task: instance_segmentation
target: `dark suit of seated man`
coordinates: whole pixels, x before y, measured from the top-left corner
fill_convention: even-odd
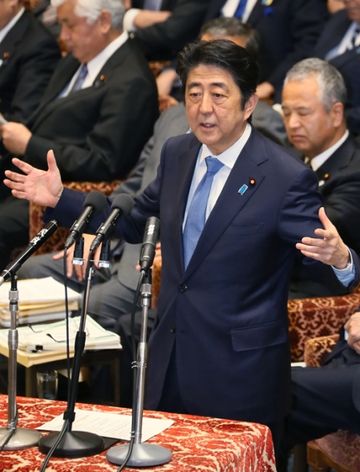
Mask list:
[[[130,242],[141,242],[147,218],[151,215],[159,216],[161,221],[162,267],[162,284],[158,307],[158,318],[150,339],[146,399],[146,407],[174,411],[261,422],[271,427],[276,450],[280,447],[283,423],[289,401],[290,367],[286,308],[288,281],[293,260],[297,249],[309,257],[332,266],[346,284],[358,283],[359,259],[343,242],[321,207],[314,173],[280,147],[254,130],[248,121],[256,105],[257,64],[247,51],[228,40],[190,43],[179,56],[179,73],[185,88],[185,101],[187,116],[192,132],[168,140],[164,146],[157,176],[138,199],[129,217],[118,221],[117,231]],[[30,198],[34,189],[42,189],[34,200],[56,208],[48,215],[57,217],[67,226],[76,217],[83,201],[82,194],[61,189],[52,152],[48,156],[49,170],[45,174],[18,159],[13,162],[25,172],[25,176],[8,171],[6,183],[17,197]],[[96,217],[91,226],[92,231],[97,228]],[[58,184],[53,185],[56,174]]]
[[[247,0],[245,9],[240,15],[243,21],[249,24],[260,34],[261,46],[260,64],[261,68],[260,85],[256,91],[260,99],[275,98],[276,101],[280,99],[282,84],[286,73],[291,66],[300,60],[313,54],[313,49],[328,16],[326,4],[323,0],[277,0],[272,2],[257,0],[251,1]],[[237,16],[237,2],[232,0],[210,0],[206,20],[220,16]]]
[[[136,162],[143,146],[151,135],[153,126],[158,114],[158,102],[155,82],[142,53],[134,42],[121,29],[124,10],[121,0],[106,2],[102,0],[92,0],[80,7],[75,0],[56,2],[58,18],[61,25],[61,39],[71,52],[59,64],[50,81],[39,107],[26,126],[20,123],[10,122],[0,126],[2,141],[9,154],[3,157],[3,166],[7,163],[6,157],[16,154],[26,161],[40,167],[46,166],[46,154],[49,149],[55,149],[61,174],[64,180],[97,181],[125,178]],[[4,196],[0,206],[0,218],[2,222],[0,230],[0,266],[4,265],[11,248],[26,243],[28,222],[27,204]],[[87,76],[82,75],[82,84],[78,79],[84,71],[87,66]]]
[[[340,71],[344,78],[348,92],[348,96],[346,104],[346,115],[350,131],[356,135],[360,134],[360,90],[358,80],[360,69],[360,4],[357,0],[344,2],[344,9],[333,14],[325,25],[314,49],[314,55],[327,60],[332,64]]]
[[[208,5],[208,0],[161,0],[148,2],[145,0],[132,0],[131,7],[126,13],[124,19],[124,29],[128,30],[139,42],[146,56],[150,60],[160,60],[173,59],[185,44],[197,37],[204,19]],[[148,8],[150,3],[153,9]]]
[[[60,52],[56,40],[44,26],[29,12],[25,10],[22,0],[11,2],[4,2],[1,8],[0,19],[0,112],[7,121],[25,122],[36,109],[52,74],[60,58]]]
[[[360,220],[360,151],[348,131],[345,116],[345,107],[347,96],[344,80],[337,69],[326,61],[316,58],[310,58],[299,62],[290,69],[286,76],[283,89],[282,106],[285,126],[289,141],[303,157],[316,174],[318,181],[318,189],[327,213],[337,228],[343,240],[358,253],[360,253],[360,233],[359,226],[353,223]],[[348,289],[339,283],[333,274],[322,267],[305,263],[297,258],[290,287],[290,298],[339,295],[348,293]]]

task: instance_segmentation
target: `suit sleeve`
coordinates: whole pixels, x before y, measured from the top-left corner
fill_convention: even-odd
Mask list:
[[[44,92],[60,58],[60,52],[57,44],[54,38],[43,34],[41,40],[33,33],[31,38],[29,38],[29,44],[23,46],[23,55],[22,60],[18,62],[16,87],[9,108],[12,112],[4,115],[10,121],[26,122],[37,107]]]
[[[165,21],[136,31],[135,36],[139,41],[148,59],[172,59],[181,48],[187,43],[197,37],[204,19],[208,5],[208,0],[178,0],[169,18]]]

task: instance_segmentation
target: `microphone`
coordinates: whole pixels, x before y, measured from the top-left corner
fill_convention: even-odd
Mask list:
[[[70,233],[65,242],[64,248],[67,249],[75,242],[76,242],[84,230],[86,226],[94,212],[100,211],[104,209],[107,203],[107,200],[104,194],[96,191],[91,191],[87,196],[84,202],[84,209],[79,217],[73,224],[70,229]]]
[[[37,233],[29,243],[29,244],[25,250],[21,252],[21,254],[3,270],[0,276],[0,285],[11,277],[34,252],[54,233],[58,226],[57,222],[55,220],[51,220],[48,224]]]
[[[108,218],[101,224],[96,233],[96,235],[90,247],[89,253],[92,254],[96,251],[97,247],[102,243],[104,239],[108,237],[115,226],[118,219],[122,214],[126,215],[130,212],[132,208],[134,203],[133,198],[126,194],[121,194],[113,200],[112,206],[112,210]]]
[[[156,244],[158,239],[160,220],[156,217],[152,216],[147,219],[144,235],[144,237],[140,253],[140,265],[141,271],[148,271],[152,265],[155,255]]]

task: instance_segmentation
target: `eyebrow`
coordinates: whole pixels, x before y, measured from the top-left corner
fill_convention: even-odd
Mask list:
[[[217,87],[221,88],[225,90],[229,89],[228,88],[225,83],[221,82],[213,82],[209,84],[209,85],[213,87]],[[187,88],[197,87],[201,87],[203,84],[199,82],[192,82],[187,85]]]

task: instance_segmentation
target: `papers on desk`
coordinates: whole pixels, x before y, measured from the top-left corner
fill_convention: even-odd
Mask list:
[[[76,413],[75,420],[72,426],[72,431],[83,431],[97,434],[104,437],[114,438],[130,441],[131,421],[131,416],[127,415],[123,415],[115,413],[80,410],[76,409]],[[152,418],[144,417],[142,425],[142,441],[146,441],[152,437],[160,433],[171,426],[175,421],[167,419]],[[47,431],[60,431],[63,425],[63,415],[60,415],[36,429]]]
[[[62,320],[54,323],[46,323],[19,327],[17,331],[19,336],[18,347],[21,350],[26,352],[57,351],[65,351],[66,347],[66,321]],[[120,336],[103,328],[89,316],[87,316],[85,326],[86,338],[85,349],[91,350],[116,349],[121,349]],[[80,316],[69,319],[69,338],[71,350],[73,348],[76,334],[79,328]],[[0,331],[0,344],[7,342],[8,330],[4,329]]]
[[[63,284],[50,277],[45,278],[18,280],[18,286],[19,306],[18,325],[64,319],[65,315],[65,293]],[[0,288],[0,326],[5,327],[10,327],[9,302],[9,298],[10,282],[5,282]],[[77,310],[79,306],[80,294],[68,288],[69,311]]]

